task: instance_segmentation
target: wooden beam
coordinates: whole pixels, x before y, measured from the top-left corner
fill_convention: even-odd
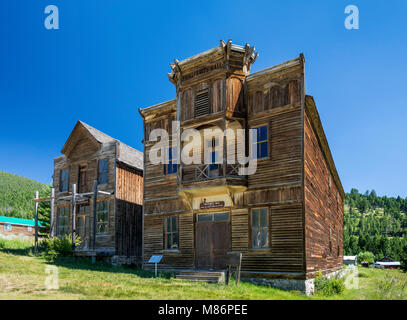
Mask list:
[[[73,251],[75,249],[75,245],[76,221],[75,222],[76,216],[76,184],[73,184],[72,187],[72,208],[71,206],[72,212],[72,247]]]
[[[54,210],[55,202],[55,189],[53,188],[51,188],[51,192],[50,209],[50,236],[52,237],[54,236],[55,226],[55,214]]]
[[[93,250],[95,250],[96,244],[96,225],[97,227],[96,221],[97,217],[96,213],[97,209],[97,204],[98,186],[98,181],[96,180],[94,180],[93,187],[93,216],[92,235],[92,246]]]
[[[38,213],[39,203],[37,202],[35,202],[35,249],[34,247],[35,253],[38,253]],[[38,199],[39,197],[39,193],[37,190],[35,193],[35,199]]]

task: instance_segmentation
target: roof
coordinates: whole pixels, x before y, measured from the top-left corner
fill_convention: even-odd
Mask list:
[[[117,160],[137,169],[143,170],[143,153],[102,132],[95,128],[81,121],[79,119],[75,126],[65,144],[61,152],[64,154],[69,153],[73,147],[72,141],[74,140],[76,136],[75,134],[81,127],[85,129],[97,143],[102,144],[113,143],[117,143],[118,147],[117,152]]]
[[[343,260],[356,260],[357,256],[343,256]]]
[[[14,224],[28,226],[35,226],[35,220],[27,219],[16,218],[14,217],[0,216],[0,223]],[[38,223],[40,227],[44,226],[44,223],[40,221]]]
[[[305,100],[305,109],[310,120],[312,126],[320,143],[323,154],[333,177],[333,179],[338,189],[342,199],[345,199],[345,193],[338,173],[330,150],[323,128],[315,103],[313,96],[306,95]]]
[[[401,265],[400,262],[376,262],[373,264],[377,265],[382,266],[399,266]]]

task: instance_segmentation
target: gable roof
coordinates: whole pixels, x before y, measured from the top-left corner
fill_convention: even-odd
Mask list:
[[[117,160],[137,169],[143,170],[143,153],[102,132],[91,126],[81,121],[79,119],[67,140],[61,152],[66,155],[70,153],[74,147],[74,141],[77,139],[78,133],[81,128],[85,130],[96,143],[101,145],[109,143],[117,143]]]
[[[35,220],[27,219],[16,218],[14,217],[0,216],[0,223],[13,224],[28,226],[35,226]],[[41,227],[45,226],[44,225],[44,223],[40,221],[38,221],[38,225]]]

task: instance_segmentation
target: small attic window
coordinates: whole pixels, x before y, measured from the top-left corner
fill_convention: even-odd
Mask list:
[[[207,89],[196,93],[195,100],[195,117],[198,117],[209,114],[209,92]]]

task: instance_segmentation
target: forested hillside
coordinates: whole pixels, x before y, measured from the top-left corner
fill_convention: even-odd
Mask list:
[[[20,176],[0,171],[0,215],[5,216],[10,216],[19,218],[34,219],[34,204],[33,200],[36,190],[40,191],[40,197],[45,197],[50,195],[50,187],[39,182]],[[41,205],[42,208],[45,205]]]
[[[363,251],[369,251],[373,253],[376,259],[380,258],[384,256],[389,256],[399,261],[407,259],[407,199],[390,197],[383,196],[383,197],[378,196],[374,190],[361,194],[357,189],[353,189],[346,196],[344,215],[344,246],[345,254],[351,255],[355,255]]]

